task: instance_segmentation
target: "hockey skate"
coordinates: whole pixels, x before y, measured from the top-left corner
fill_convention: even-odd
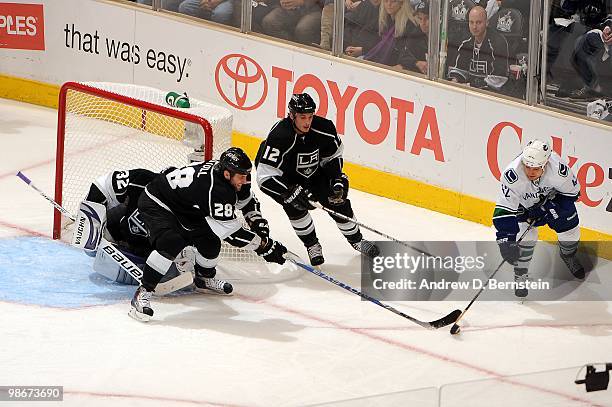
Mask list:
[[[380,251],[378,247],[373,243],[367,240],[363,239],[362,240],[351,244],[354,249],[360,252],[368,257],[373,258],[379,255]]]
[[[197,276],[193,280],[197,292],[206,293],[213,293],[225,295],[229,295],[233,292],[233,288],[232,284],[224,280],[212,278],[208,278]]]
[[[143,286],[139,286],[135,293],[133,298],[131,301],[131,308],[128,315],[134,319],[141,322],[148,322],[153,315],[153,310],[151,307],[150,300],[152,296],[153,292],[147,291]]]
[[[324,259],[322,251],[322,247],[320,243],[318,242],[306,248],[307,250],[311,265],[314,266],[318,266],[324,263]]]
[[[528,281],[528,276],[527,269],[523,268],[514,268],[514,279],[515,283],[519,283],[526,284]],[[528,288],[526,287],[518,288],[518,286],[515,290],[515,296],[519,298],[523,298],[527,297],[528,293]]]
[[[585,279],[585,271],[583,266],[578,259],[576,255],[576,250],[574,253],[566,255],[560,253],[561,258],[566,265],[573,276],[578,279]]]

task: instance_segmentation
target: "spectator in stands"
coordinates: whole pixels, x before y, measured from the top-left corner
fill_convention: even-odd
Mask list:
[[[262,20],[262,29],[263,33],[274,37],[288,40],[310,45],[311,44],[320,44],[321,19],[322,7],[317,0],[280,0],[279,5],[273,8]]]
[[[332,35],[334,15],[334,0],[325,0],[321,18],[321,38],[319,47],[326,50],[331,50],[332,40]],[[355,10],[363,0],[344,0],[345,13]]]
[[[604,22],[603,29],[592,29],[577,40],[575,48],[572,54],[571,61],[575,69],[585,85],[580,88],[569,93],[570,98],[580,100],[592,100],[597,99],[604,95],[612,97],[612,19],[609,19]]]
[[[487,29],[487,17],[486,10],[481,6],[475,6],[470,10],[468,15],[470,36],[461,42],[457,50],[455,60],[449,62],[448,78],[455,82],[465,83],[478,88],[487,87],[493,90],[500,90],[507,81],[509,68],[508,59],[508,45],[505,39],[495,31]]]
[[[379,38],[378,43],[364,55],[364,59],[402,69],[409,69],[405,60],[407,47],[407,43],[411,37],[417,30],[414,14],[414,10],[409,0],[382,0],[380,7],[378,28]]]
[[[178,12],[188,15],[201,18],[226,25],[236,25],[236,20],[234,15],[235,10],[239,10],[240,5],[240,1],[236,0],[183,0],[178,7]]]
[[[279,0],[252,0],[252,8],[251,27],[252,31],[259,32],[263,32],[262,22],[264,17],[271,11],[275,8],[279,6]]]
[[[179,4],[184,0],[162,0],[161,5],[161,9],[175,12],[179,12],[178,11]],[[152,5],[152,0],[136,0],[137,4],[142,4],[150,6]]]
[[[406,69],[423,74],[427,74],[428,68],[428,44],[429,22],[429,0],[422,0],[415,6],[415,17],[419,28],[407,43],[408,51],[404,60],[405,60]]]
[[[361,57],[372,49],[377,43],[379,39],[378,34],[378,21],[380,10],[381,0],[363,0],[355,9],[345,14],[344,42],[345,54],[356,58]]]
[[[547,51],[547,77],[550,83],[556,83],[560,85],[556,93],[556,97],[568,97],[574,88],[581,86],[576,81],[576,76],[570,58],[578,38],[590,30],[599,26],[612,11],[612,0],[552,0],[548,30]]]

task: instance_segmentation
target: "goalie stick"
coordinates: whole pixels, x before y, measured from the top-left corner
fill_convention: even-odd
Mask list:
[[[139,267],[134,263],[110,242],[103,237],[102,236],[97,250],[102,250],[118,265],[123,268],[136,280],[140,283],[143,274]],[[15,175],[18,177],[36,191],[56,208],[60,212],[73,221],[76,221],[76,217],[69,212],[35,185],[32,182],[26,175],[20,171]]]
[[[112,243],[107,240],[102,236],[97,249],[104,251],[113,262],[125,270],[140,284],[144,272]],[[179,276],[164,282],[158,284],[154,294],[161,296],[165,295],[190,285],[193,281],[193,276],[189,273],[181,273]],[[37,192],[50,203],[60,212],[72,221],[76,221],[76,217],[50,197],[43,191],[36,186],[26,175],[20,171],[15,175],[22,180]]]
[[[432,329],[437,329],[451,324],[455,322],[461,313],[458,309],[439,319],[432,321],[421,321],[394,308],[386,304],[382,303],[376,299],[353,288],[342,282],[337,280],[318,269],[307,265],[303,263],[303,260],[293,252],[288,251],[285,258],[298,266],[315,275],[342,288],[394,313],[407,319],[425,328]]]

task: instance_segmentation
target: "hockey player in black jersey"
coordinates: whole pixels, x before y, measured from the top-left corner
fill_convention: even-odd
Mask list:
[[[343,162],[342,156],[343,146],[332,121],[314,114],[316,107],[314,100],[306,93],[293,95],[288,105],[289,111],[288,116],[274,125],[265,141],[261,144],[256,158],[257,180],[261,190],[282,205],[296,233],[307,249],[311,264],[315,266],[324,263],[322,248],[318,240],[312,219],[308,211],[314,209],[309,200],[317,201],[326,207],[351,218],[354,216],[350,201],[347,197],[349,186],[348,177],[342,172]],[[354,223],[332,215],[338,227],[353,248],[371,257],[378,255],[379,251],[375,245],[363,238],[358,226]]]
[[[158,283],[174,263],[181,271],[194,273],[194,284],[199,288],[208,288],[208,284],[221,284],[219,288],[229,294],[232,290],[231,284],[214,278],[222,239],[235,246],[253,250],[267,261],[281,264],[285,262],[284,255],[287,250],[282,244],[271,239],[268,235],[268,225],[261,215],[258,202],[252,193],[249,185],[252,162],[240,148],[230,148],[221,155],[220,159],[192,164],[155,177],[147,186],[138,203],[139,214],[150,234],[149,239],[154,250],[147,258],[141,284],[131,302],[130,317],[146,322],[154,314],[149,301]],[[244,229],[234,213],[237,208],[241,210],[251,230]]]

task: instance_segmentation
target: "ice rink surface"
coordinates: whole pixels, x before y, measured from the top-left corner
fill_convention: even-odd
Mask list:
[[[559,302],[555,303],[477,302],[467,315],[461,336],[451,336],[447,328],[431,332],[312,275],[288,270],[288,279],[276,284],[264,281],[234,282],[235,294],[230,297],[196,294],[154,299],[155,317],[149,324],[138,323],[126,315],[134,288],[109,283],[92,271],[90,259],[64,243],[51,241],[52,207],[14,175],[20,169],[42,189],[53,195],[56,119],[56,110],[0,100],[0,327],[0,385],[63,385],[65,393],[61,406],[190,406],[194,405],[291,406],[327,403],[331,405],[371,405],[438,406],[438,387],[444,386],[440,406],[560,406],[591,405],[612,406],[612,391],[587,394],[572,383],[577,367],[590,362],[612,362],[612,319],[609,302]],[[495,234],[487,227],[356,191],[350,193],[359,220],[401,240],[492,240]],[[322,271],[355,287],[360,287],[360,260],[325,213],[313,212],[326,260]],[[304,249],[277,204],[261,196],[263,213],[270,221],[273,236],[305,257]],[[467,304],[463,302],[393,302],[399,310],[423,320],[433,320]],[[570,368],[572,378],[550,371]],[[543,371],[537,376],[505,377]],[[481,383],[449,384],[484,379]],[[377,236],[364,232],[369,239]]]

